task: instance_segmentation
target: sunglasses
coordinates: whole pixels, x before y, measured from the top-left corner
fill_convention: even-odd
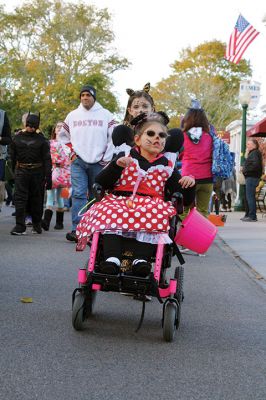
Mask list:
[[[152,130],[147,130],[149,131],[146,131],[147,136],[152,137],[153,137],[158,134],[156,132]],[[167,138],[168,134],[165,132],[160,132],[159,131],[158,136],[163,139]]]

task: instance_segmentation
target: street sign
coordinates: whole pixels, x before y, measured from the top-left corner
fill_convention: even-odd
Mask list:
[[[218,137],[224,141],[225,143],[230,144],[230,132],[228,131],[217,131],[217,133]]]
[[[250,97],[248,104],[248,108],[250,109],[254,109],[258,105],[260,98],[260,91],[261,83],[254,81],[241,81],[240,84],[239,97],[240,99],[246,96],[247,95],[251,96]]]

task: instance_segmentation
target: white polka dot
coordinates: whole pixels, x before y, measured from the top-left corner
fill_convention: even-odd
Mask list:
[[[128,227],[128,224],[124,224],[121,226],[125,229],[129,228]]]
[[[129,218],[129,223],[134,223],[134,218]]]
[[[159,174],[158,177],[157,177],[160,182],[162,179],[162,178]]]
[[[127,179],[130,181],[131,179],[132,181],[132,176],[129,176]]]
[[[96,224],[97,226],[100,225],[100,221],[96,221]]]
[[[111,226],[111,228],[116,228],[117,224],[116,223],[112,223]]]
[[[107,213],[109,216],[112,212],[113,211],[109,209],[107,212]]]
[[[147,228],[151,228],[151,224],[149,223],[147,223],[146,226]]]
[[[112,220],[108,218],[106,221],[106,222],[108,225],[111,221]]]
[[[157,219],[155,218],[153,218],[152,221],[152,223],[155,223],[153,224],[157,223]]]
[[[158,224],[158,229],[163,229],[163,225],[162,224]]]
[[[103,211],[106,211],[108,208],[105,206],[103,209]]]
[[[105,220],[106,218],[105,214],[104,216],[103,214],[101,217],[102,220]]]
[[[101,224],[103,225],[100,225],[100,229],[105,229],[105,225]]]
[[[162,210],[163,208],[163,207],[160,203],[158,206],[158,209]]]
[[[95,229],[96,228],[92,227],[91,232],[94,233]]]
[[[150,213],[148,213],[146,214],[147,218],[151,218],[152,216],[152,214]]]
[[[126,185],[126,180],[122,180],[121,184],[124,185]]]
[[[126,212],[124,214],[123,212],[123,217],[126,218],[130,215]]]
[[[122,210],[121,208],[116,211],[119,213],[123,213],[123,208]]]
[[[163,215],[162,214],[158,214],[157,216],[159,219],[163,218]]]
[[[117,214],[113,214],[112,217],[112,218],[116,219],[117,218]]]
[[[152,213],[156,214],[157,213],[157,209],[153,208],[152,211]]]
[[[157,181],[156,180],[152,180],[152,184],[155,185],[157,184]]]
[[[137,222],[134,226],[134,228],[138,229],[140,226],[139,222],[138,224]]]
[[[121,224],[123,220],[120,218],[118,218],[117,221],[120,225]]]
[[[136,218],[140,217],[140,213],[138,212],[136,212],[135,215],[135,217],[138,217]]]
[[[165,224],[167,224],[168,220],[167,219],[163,219],[162,223],[163,222]]]
[[[143,217],[139,220],[144,223],[145,221],[146,223],[146,218],[144,217]]]
[[[141,207],[141,209],[139,209],[143,212],[146,212],[146,208],[145,207]]]

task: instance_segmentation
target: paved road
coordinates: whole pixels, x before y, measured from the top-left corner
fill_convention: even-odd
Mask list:
[[[50,231],[41,235],[28,235],[24,237],[12,237],[9,233],[13,225],[13,218],[1,215],[0,220],[0,239],[1,257],[0,280],[0,332],[1,336],[0,381],[0,399],[7,400],[72,400],[76,399],[103,400],[167,399],[176,400],[266,400],[266,310],[265,293],[257,283],[249,277],[228,251],[218,237],[206,257],[186,256],[185,275],[185,300],[182,307],[181,327],[173,343],[165,343],[162,338],[162,330],[160,326],[162,307],[155,299],[148,304],[143,326],[137,335],[134,331],[137,326],[141,311],[141,303],[119,294],[99,293],[95,309],[95,315],[84,332],[75,332],[71,325],[71,295],[77,281],[77,272],[88,256],[87,252],[75,253],[73,245],[64,240],[65,232]],[[19,299],[25,295],[33,298],[33,304],[22,304]]]

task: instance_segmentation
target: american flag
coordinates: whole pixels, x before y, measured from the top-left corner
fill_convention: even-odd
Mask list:
[[[225,58],[229,61],[234,62],[232,63],[238,64],[247,48],[258,35],[260,33],[240,14],[237,20],[236,24],[232,33],[229,40],[226,50]]]

